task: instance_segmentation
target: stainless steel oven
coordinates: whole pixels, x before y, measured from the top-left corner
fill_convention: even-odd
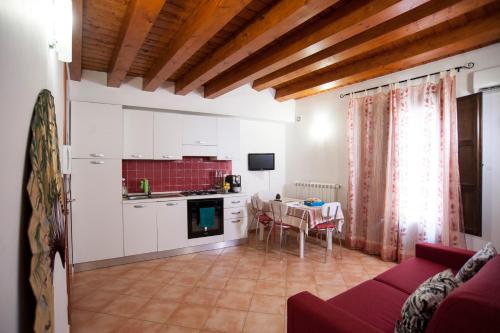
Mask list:
[[[223,198],[212,198],[208,199],[196,199],[188,200],[188,239],[218,235],[222,235],[224,231],[223,229],[224,225],[223,208]]]

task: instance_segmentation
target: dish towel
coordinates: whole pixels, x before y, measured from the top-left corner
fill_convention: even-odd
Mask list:
[[[215,220],[215,207],[208,207],[204,208],[200,208],[200,221],[199,223],[200,227],[205,228],[210,228],[214,226]]]

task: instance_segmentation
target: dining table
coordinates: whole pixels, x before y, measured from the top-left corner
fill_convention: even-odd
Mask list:
[[[298,229],[299,233],[299,254],[300,258],[304,258],[305,238],[311,229],[312,229],[319,224],[324,222],[322,215],[322,206],[311,206],[305,205],[303,199],[291,198],[284,198],[280,201],[284,203],[288,206],[287,217],[286,215],[284,223]],[[263,200],[263,212],[272,219],[273,215],[271,211],[270,204],[271,200]],[[328,229],[326,238],[328,250],[332,250],[333,246],[333,229]],[[344,216],[340,205],[334,218],[335,222],[344,221]],[[262,242],[264,238],[264,226],[259,223],[259,238]]]

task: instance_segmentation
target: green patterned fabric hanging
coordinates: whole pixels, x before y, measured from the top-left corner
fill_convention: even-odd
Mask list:
[[[34,332],[54,332],[54,311],[53,278],[54,260],[56,253],[60,252],[61,260],[64,265],[65,233],[65,224],[62,212],[63,182],[60,165],[56,117],[53,97],[49,90],[44,90],[39,93],[35,106],[31,125],[32,137],[30,147],[30,157],[32,169],[27,188],[32,208],[32,212],[28,232],[32,253],[30,283],[37,301],[34,328]]]

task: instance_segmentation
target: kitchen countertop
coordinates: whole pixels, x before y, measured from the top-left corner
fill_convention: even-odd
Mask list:
[[[217,198],[234,197],[245,196],[249,195],[243,192],[239,193],[214,194],[204,195],[181,196],[175,197],[154,198],[134,199],[127,199],[123,198],[122,200],[123,204],[133,204],[144,203],[157,202],[176,201],[196,199],[204,199]]]

